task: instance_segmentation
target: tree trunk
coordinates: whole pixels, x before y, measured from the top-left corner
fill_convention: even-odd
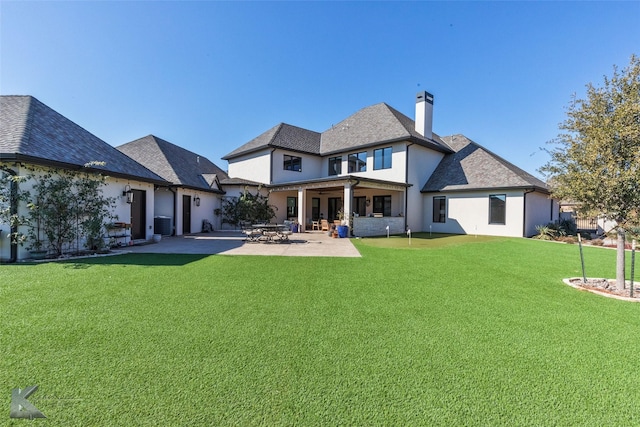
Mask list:
[[[623,290],[625,287],[625,231],[621,228],[617,228],[617,250],[616,273],[616,288],[619,290]]]

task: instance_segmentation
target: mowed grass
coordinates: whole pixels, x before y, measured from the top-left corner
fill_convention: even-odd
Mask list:
[[[411,248],[394,247],[393,239],[366,239],[353,241],[364,256],[358,259],[166,255],[129,255],[63,263],[0,266],[0,405],[6,409],[0,424],[21,425],[26,421],[9,419],[11,389],[37,384],[40,388],[29,400],[49,418],[41,423],[52,426],[125,425],[368,425],[582,425],[640,425],[638,359],[640,355],[640,304],[618,301],[575,290],[561,283],[561,278],[580,275],[579,247],[521,239],[492,238],[479,241],[468,235],[466,240],[441,238],[436,248],[414,237]],[[616,252],[599,248],[584,248],[588,275],[614,277]]]

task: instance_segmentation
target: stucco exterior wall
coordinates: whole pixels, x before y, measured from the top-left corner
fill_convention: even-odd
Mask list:
[[[413,184],[407,190],[407,210],[406,215],[407,227],[413,231],[425,231],[425,219],[422,193],[420,191],[429,178],[433,173],[441,160],[445,154],[417,145],[412,145],[407,148],[408,154],[408,166],[407,183]]]
[[[524,207],[522,190],[497,190],[488,192],[432,193],[424,193],[424,205],[425,231],[431,231],[439,233],[470,234],[521,237],[523,233]],[[505,194],[506,198],[505,224],[489,224],[489,194]],[[446,196],[446,223],[433,223],[433,196]]]
[[[524,232],[525,237],[530,237],[537,234],[535,227],[538,225],[543,225],[556,220],[559,218],[558,213],[559,207],[558,203],[545,194],[538,192],[534,192],[526,194],[526,220]]]
[[[198,233],[202,231],[203,220],[207,220],[214,225],[214,210],[220,206],[220,201],[217,194],[200,192],[196,190],[190,189],[178,188],[176,191],[176,211],[174,224],[176,235],[180,235]],[[189,196],[190,220],[190,233],[185,233],[183,220],[184,216],[183,214],[184,200],[183,196]],[[196,206],[194,202],[196,195],[200,198],[200,205]]]
[[[108,177],[105,186],[101,187],[102,192],[105,197],[114,199],[114,206],[111,212],[115,217],[114,221],[131,223],[131,205],[126,203],[126,199],[122,194],[126,184],[132,189],[146,191],[145,216],[146,225],[145,230],[146,239],[151,239],[153,232],[149,225],[153,226],[154,197],[153,184],[139,181]],[[8,236],[9,225],[1,224],[0,229],[2,232],[0,235],[0,255],[3,260],[8,260],[10,256],[10,240]],[[30,257],[28,249],[29,243],[22,246],[18,246],[18,260],[27,259]],[[33,172],[24,167],[16,166],[11,168],[20,176],[26,176]],[[32,191],[33,187],[33,181],[26,181],[18,185],[21,191]],[[18,214],[28,216],[29,210],[25,203],[21,202],[18,208]],[[19,228],[20,232],[27,233],[28,229],[24,226]],[[85,241],[79,240],[80,249],[84,249],[83,245]],[[39,171],[34,173],[38,175],[43,172]],[[104,243],[108,243],[107,238]],[[75,251],[75,247],[70,249]]]
[[[316,177],[325,177],[351,175],[361,177],[399,182],[405,182],[406,158],[406,142],[399,142],[401,143],[385,144],[371,148],[351,150],[340,153],[331,154],[322,158],[320,172]],[[373,153],[375,149],[381,148],[392,147],[392,161],[390,169],[384,169],[374,170],[374,157]],[[349,173],[348,164],[348,160],[349,154],[360,153],[365,151],[367,156],[366,171],[362,172],[353,172]],[[329,159],[337,156],[341,156],[341,173],[338,175],[329,175]]]
[[[228,175],[231,177],[238,177],[252,181],[264,183],[269,183],[271,178],[270,172],[271,162],[271,149],[266,149],[230,160],[228,162]]]
[[[326,170],[323,175],[322,164],[322,160],[320,157],[288,151],[280,150],[276,150],[272,153],[273,171],[273,183],[279,183],[292,182],[317,178],[319,177],[326,176]],[[284,170],[284,155],[296,156],[301,158],[301,171]],[[247,178],[245,175],[243,178]]]

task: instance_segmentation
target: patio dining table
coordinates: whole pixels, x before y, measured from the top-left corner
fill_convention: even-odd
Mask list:
[[[252,224],[251,229],[243,230],[243,231],[247,237],[246,241],[255,242],[262,242],[266,243],[271,242],[276,242],[280,243],[284,241],[288,241],[289,237],[292,233],[286,225],[282,224]]]

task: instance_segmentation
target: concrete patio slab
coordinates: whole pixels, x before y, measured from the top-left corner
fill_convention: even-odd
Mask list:
[[[237,232],[226,232],[219,232],[192,234],[184,236],[163,237],[160,242],[122,248],[122,251],[134,253],[196,254],[209,255],[213,254],[232,255],[292,256],[341,257],[361,257],[349,238],[332,238],[324,232],[310,232],[291,234],[289,242],[278,243],[274,242],[268,243],[246,242],[244,234]]]

